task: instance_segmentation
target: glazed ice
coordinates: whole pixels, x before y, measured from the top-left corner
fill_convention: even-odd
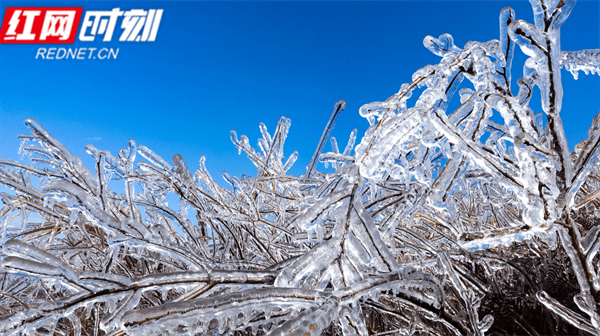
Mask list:
[[[13,191],[0,194],[4,205],[0,212],[0,277],[0,335],[98,335],[101,331],[108,335],[241,334],[297,335],[394,333],[402,335],[484,335],[494,324],[495,312],[481,302],[492,295],[521,291],[524,299],[538,301],[555,319],[592,334],[600,335],[598,253],[600,248],[597,201],[600,191],[598,159],[600,152],[600,117],[594,118],[587,139],[570,151],[562,124],[562,71],[598,73],[600,65],[600,50],[561,51],[559,30],[574,6],[574,1],[533,1],[534,24],[517,19],[513,10],[505,7],[500,14],[500,40],[469,42],[460,49],[449,34],[424,38],[424,46],[442,58],[439,64],[422,67],[390,99],[361,106],[359,113],[371,124],[357,145],[356,129],[345,140],[329,136],[346,103],[339,100],[303,176],[286,174],[300,154],[284,155],[284,144],[292,122],[283,116],[272,133],[261,122],[257,149],[245,135],[230,134],[234,146],[258,167],[256,177],[222,175],[225,183],[217,183],[206,169],[204,156],[192,166],[175,154],[170,163],[132,140],[115,156],[90,144],[86,148],[96,164],[88,169],[34,119],[24,121],[32,135],[22,135],[21,154],[30,157],[31,165],[0,159],[0,183]],[[578,288],[570,303],[558,300],[543,289],[555,287],[548,275],[536,280],[534,271],[525,270],[520,258],[539,258],[545,271],[553,267],[551,258],[559,252],[564,255],[564,274],[574,275]],[[528,56],[520,79],[513,81],[512,61],[516,47]],[[528,106],[536,85],[541,93],[541,112]],[[179,204],[168,204],[167,196],[176,196]]]

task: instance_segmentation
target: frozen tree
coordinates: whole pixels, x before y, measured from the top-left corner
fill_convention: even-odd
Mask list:
[[[594,118],[587,139],[570,151],[560,117],[562,96],[561,70],[592,72],[600,71],[600,50],[561,51],[560,30],[576,1],[532,0],[534,24],[515,19],[515,12],[507,7],[500,12],[500,39],[455,46],[451,36],[426,37],[423,44],[442,59],[439,64],[423,67],[390,99],[361,106],[360,113],[371,124],[356,147],[356,129],[342,151],[330,133],[346,102],[338,101],[305,174],[296,178],[286,173],[299,155],[295,152],[286,159],[283,148],[291,123],[283,116],[272,134],[263,123],[257,149],[251,147],[248,137],[231,132],[232,143],[258,167],[256,177],[222,175],[228,185],[225,189],[210,176],[201,157],[198,170],[192,173],[179,154],[170,163],[132,140],[117,156],[89,145],[85,148],[96,164],[89,170],[34,119],[24,121],[32,135],[22,135],[21,153],[30,157],[31,165],[0,159],[0,183],[13,191],[0,194],[4,205],[0,212],[0,335],[152,335],[198,334],[275,335],[415,335],[600,334],[600,277],[598,267],[600,216],[600,117]],[[513,53],[517,46],[529,57],[514,88],[512,78]],[[540,91],[542,111],[535,112],[528,104],[536,85]],[[319,172],[318,162],[334,167]],[[413,104],[407,103],[413,93],[421,93]],[[329,140],[331,151],[323,152]]]

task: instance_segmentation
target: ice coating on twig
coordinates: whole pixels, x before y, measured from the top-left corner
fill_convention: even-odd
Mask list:
[[[587,50],[582,50],[570,52],[566,51],[563,51],[561,61],[561,66],[563,66],[565,70],[570,71],[574,78],[578,80],[578,72],[583,71],[586,75],[591,74],[600,74],[600,49],[589,49]]]

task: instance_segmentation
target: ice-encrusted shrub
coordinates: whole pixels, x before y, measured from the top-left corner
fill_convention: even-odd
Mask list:
[[[199,170],[192,173],[179,154],[169,163],[133,140],[117,156],[89,145],[85,148],[97,163],[89,170],[34,119],[25,120],[32,135],[22,135],[22,152],[30,157],[32,165],[0,159],[0,183],[14,191],[0,194],[3,204],[0,214],[0,335],[80,335],[265,334],[274,335],[369,334],[431,335],[537,334],[600,333],[598,264],[600,193],[600,117],[595,117],[587,139],[570,152],[560,117],[562,96],[561,69],[596,73],[600,67],[599,50],[561,51],[560,29],[576,2],[531,0],[535,25],[515,18],[514,10],[505,7],[500,14],[500,39],[455,46],[451,36],[425,37],[424,45],[441,58],[440,64],[423,67],[391,98],[362,106],[359,113],[371,123],[357,147],[355,130],[343,152],[331,137],[331,152],[322,152],[345,102],[338,101],[305,174],[297,178],[286,173],[299,154],[284,158],[283,147],[291,122],[283,116],[272,134],[261,123],[258,150],[251,147],[249,138],[232,133],[232,142],[259,168],[256,177],[222,175],[229,185],[226,189],[213,180],[201,158]],[[513,53],[516,45],[528,56],[522,77],[511,87]],[[528,104],[536,85],[541,90],[542,110],[536,113]],[[317,162],[333,165],[333,173],[319,172]],[[180,198],[176,209],[165,200],[169,194]],[[423,89],[413,105],[407,102],[416,89]],[[458,107],[448,110],[453,98],[461,101]],[[119,182],[122,194],[111,190]]]

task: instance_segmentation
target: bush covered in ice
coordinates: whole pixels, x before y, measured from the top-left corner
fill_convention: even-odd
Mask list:
[[[562,96],[561,70],[595,72],[600,68],[599,50],[561,51],[560,28],[574,6],[574,1],[533,1],[534,24],[516,19],[513,10],[505,7],[500,14],[500,40],[470,42],[460,49],[449,35],[425,38],[424,45],[442,59],[439,64],[420,68],[399,92],[386,100],[362,106],[359,112],[371,125],[355,147],[356,130],[343,150],[329,134],[346,102],[338,102],[305,174],[297,177],[286,174],[298,155],[284,156],[283,146],[292,122],[283,116],[272,133],[261,123],[262,135],[255,150],[247,137],[231,133],[232,142],[258,167],[257,177],[223,175],[229,186],[221,187],[206,170],[203,158],[194,173],[178,154],[168,162],[134,140],[116,155],[89,145],[85,148],[97,164],[88,168],[35,120],[25,120],[32,135],[22,135],[21,151],[31,159],[31,165],[0,159],[0,183],[14,192],[1,194],[0,227],[0,335],[126,335],[222,334],[317,335],[326,334],[369,335],[600,334],[600,277],[598,271],[600,195],[600,116],[589,127],[589,137],[570,152],[560,117]],[[511,87],[513,53],[518,46],[528,57],[521,78]],[[528,105],[536,85],[540,90],[542,111],[535,111]],[[176,207],[166,201],[170,196],[180,199]],[[407,104],[413,92],[421,93],[414,103]],[[334,169],[319,171],[320,163],[330,164]]]

